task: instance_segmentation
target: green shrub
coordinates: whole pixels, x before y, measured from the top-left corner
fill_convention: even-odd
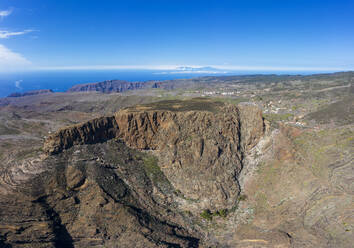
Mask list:
[[[240,201],[245,201],[247,198],[247,196],[243,194],[241,196],[240,194],[238,198],[239,200]]]
[[[189,216],[193,216],[192,212],[188,210],[187,211],[186,209],[185,214]]]
[[[228,214],[228,210],[226,209],[222,209],[220,210],[215,211],[217,212],[212,212],[209,210],[205,210],[200,214],[202,218],[203,218],[210,221],[212,220],[213,216],[217,216],[221,217],[226,218],[227,214]]]
[[[149,177],[154,181],[159,181],[164,178],[162,177],[164,176],[158,165],[158,161],[156,157],[149,155],[151,156],[146,156],[143,160],[145,168],[145,170]]]
[[[219,210],[212,214],[215,216],[219,216],[225,218],[226,218],[227,214],[228,214],[228,210],[226,209],[223,209]]]
[[[144,169],[147,175],[155,185],[165,192],[165,191],[169,191],[173,192],[173,188],[172,186],[158,165],[158,160],[156,157],[151,155],[147,155],[147,156],[143,158],[144,165]]]
[[[208,208],[207,210],[203,210],[203,211],[200,215],[201,217],[209,221],[213,220],[212,219],[213,214],[212,213]]]

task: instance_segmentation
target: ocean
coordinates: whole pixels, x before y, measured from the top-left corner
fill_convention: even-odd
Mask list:
[[[186,73],[180,72],[176,73],[172,73],[164,71],[146,70],[67,70],[69,71],[60,70],[58,71],[36,71],[12,73],[0,73],[0,97],[5,97],[14,92],[24,92],[32,90],[45,89],[51,89],[56,92],[62,92],[77,84],[98,82],[100,81],[118,79],[120,80],[133,81],[164,80],[199,77],[203,76],[234,75],[239,75],[260,73],[267,74],[273,74],[278,72],[251,72],[249,71],[245,72],[215,73]],[[279,74],[309,74],[309,72],[305,73],[293,72],[279,72]]]

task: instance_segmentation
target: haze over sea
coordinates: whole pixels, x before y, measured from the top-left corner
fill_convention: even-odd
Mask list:
[[[5,97],[14,92],[24,92],[32,90],[47,89],[51,89],[56,92],[61,92],[65,91],[76,84],[90,83],[116,79],[130,81],[168,80],[174,79],[189,78],[207,76],[236,75],[259,74],[305,74],[320,73],[313,71],[312,72],[306,71],[252,71],[212,72],[192,72],[194,73],[187,72],[185,73],[181,72],[154,70],[50,70],[46,71],[16,72],[18,73],[2,73],[0,76],[0,97]]]

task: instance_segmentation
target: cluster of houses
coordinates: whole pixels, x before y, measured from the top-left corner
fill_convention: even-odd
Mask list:
[[[240,92],[234,91],[229,91],[225,92],[219,91],[203,91],[202,93],[201,91],[201,96],[213,96],[217,95],[228,96],[236,95]]]

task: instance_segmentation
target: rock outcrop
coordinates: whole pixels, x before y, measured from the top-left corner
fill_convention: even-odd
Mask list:
[[[115,138],[122,140],[127,145],[132,148],[154,151],[159,160],[159,166],[173,186],[186,199],[185,204],[192,201],[194,210],[207,209],[215,211],[222,209],[228,209],[233,208],[240,190],[237,179],[242,167],[243,153],[254,146],[262,136],[264,131],[264,125],[261,111],[254,105],[243,105],[237,106],[204,100],[194,100],[196,104],[192,102],[175,101],[165,102],[162,108],[153,104],[125,109],[118,112],[112,117],[102,117],[88,122],[63,129],[49,137],[45,145],[45,150],[50,154],[55,154],[74,145],[99,143]]]
[[[92,144],[106,141],[116,137],[118,135],[119,129],[116,121],[114,117],[101,117],[91,120],[91,121],[61,129],[53,135],[49,136],[44,146],[45,151],[50,154],[55,154],[60,152],[75,145],[82,144]]]

